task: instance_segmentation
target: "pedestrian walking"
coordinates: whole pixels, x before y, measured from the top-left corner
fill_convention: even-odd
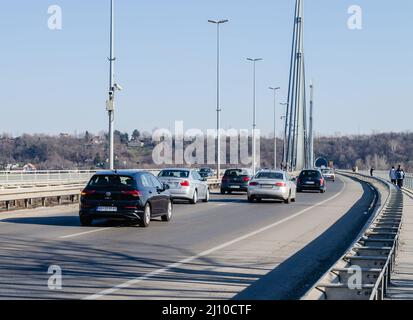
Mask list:
[[[400,165],[399,166],[397,170],[396,169],[397,184],[399,188],[402,188],[404,184],[405,173],[403,169],[402,169]]]
[[[389,173],[389,177],[391,181],[392,184],[396,185],[397,183],[397,179],[396,170],[394,166],[393,165]]]

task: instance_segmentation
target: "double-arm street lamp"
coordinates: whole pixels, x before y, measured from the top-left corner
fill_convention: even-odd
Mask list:
[[[220,25],[228,22],[230,20],[208,20],[209,24],[210,23],[216,24],[217,28],[217,101],[216,105],[217,119],[217,141],[216,145],[217,153],[217,179],[220,179],[221,159],[221,140],[220,133],[221,123],[220,114],[221,110],[220,101]]]
[[[261,58],[247,58],[247,60],[253,63],[253,122],[252,143],[252,167],[253,175],[255,175],[256,171],[256,62],[264,60]]]

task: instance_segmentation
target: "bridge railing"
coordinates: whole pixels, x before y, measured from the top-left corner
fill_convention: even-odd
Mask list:
[[[28,185],[55,184],[66,184],[79,183],[88,181],[91,177],[97,171],[89,170],[46,170],[44,171],[0,171],[0,187],[5,188],[15,187]]]

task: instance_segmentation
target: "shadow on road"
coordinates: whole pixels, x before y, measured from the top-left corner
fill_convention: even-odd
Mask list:
[[[371,189],[366,183],[362,183],[363,191],[363,195],[346,214],[325,232],[302,249],[259,280],[234,297],[235,300],[296,300],[301,298],[334,264],[345,252],[358,235],[364,225],[372,214],[373,209],[367,214],[363,214],[367,209],[374,197]],[[354,179],[358,183],[360,182]]]
[[[28,224],[29,225],[55,226],[60,227],[74,227],[78,228],[81,227],[79,217],[71,215],[73,216],[59,216],[37,217],[24,217],[4,219],[0,223]],[[93,227],[128,227],[137,226],[138,222],[129,221],[125,220],[114,220],[98,219],[93,221]],[[87,231],[86,227],[84,231]]]

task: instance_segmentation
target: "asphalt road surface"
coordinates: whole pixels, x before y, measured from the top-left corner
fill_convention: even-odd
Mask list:
[[[327,193],[299,193],[296,202],[290,205],[277,202],[247,203],[245,194],[233,195],[213,195],[209,204],[200,203],[196,206],[184,203],[174,204],[174,219],[169,223],[154,219],[148,229],[135,226],[103,221],[87,229],[79,225],[76,206],[39,209],[0,214],[0,299],[223,299],[298,299],[344,252],[368,217],[366,210],[374,194],[368,186],[341,176],[335,183],[328,183]],[[50,283],[48,270],[53,264],[62,270],[62,289],[52,290],[58,282]]]

